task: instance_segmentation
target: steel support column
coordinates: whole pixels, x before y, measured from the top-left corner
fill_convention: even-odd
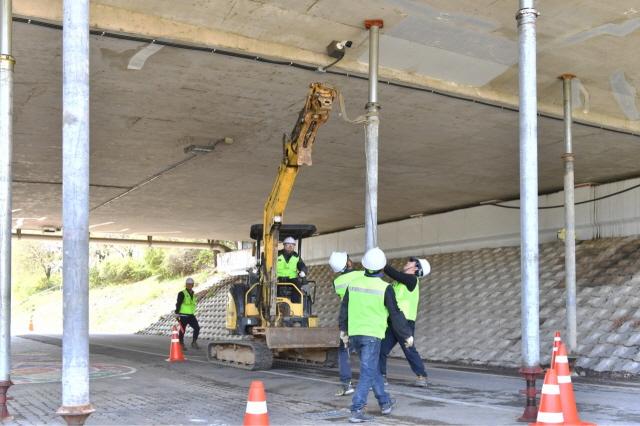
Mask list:
[[[378,141],[379,119],[378,88],[379,31],[383,26],[383,20],[365,20],[365,26],[369,31],[369,96],[366,108],[365,141],[366,175],[365,210],[365,251],[377,246],[378,175]]]
[[[11,361],[11,256],[12,198],[11,193],[12,171],[12,147],[13,71],[15,62],[12,56],[12,0],[1,0],[0,41],[0,420],[11,418],[7,409],[7,392],[12,383],[10,379]]]
[[[576,76],[569,74],[564,74],[560,77],[563,82],[563,96],[565,132],[565,153],[562,158],[565,164],[564,184],[565,206],[565,271],[566,293],[566,326],[567,340],[570,353],[575,353],[577,345],[576,281],[575,229],[575,208],[574,185],[574,157],[572,145],[572,79]]]
[[[520,421],[535,421],[537,412],[535,388],[535,379],[541,370],[539,364],[539,258],[538,235],[538,189],[537,130],[536,21],[538,14],[534,7],[534,0],[520,0],[520,9],[517,14],[519,38],[519,140],[520,162],[521,278],[521,325],[522,333],[521,337],[523,366],[521,372],[527,381],[527,403]]]
[[[89,386],[88,284],[89,230],[89,164],[90,156],[89,129],[89,0],[64,0],[63,11],[63,196],[63,306],[62,405],[58,411],[68,424],[84,424],[85,420],[94,410],[90,403]]]

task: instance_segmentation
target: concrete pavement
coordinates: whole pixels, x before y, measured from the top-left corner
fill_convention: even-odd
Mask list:
[[[207,364],[203,350],[187,352],[187,363],[166,363],[169,343],[167,337],[131,335],[96,335],[91,337],[91,384],[92,402],[98,410],[88,419],[88,424],[189,424],[234,425],[242,423],[249,384],[253,380],[261,380],[265,383],[270,420],[273,425],[326,424],[347,424],[350,398],[333,396],[338,383],[336,371],[331,369],[277,367],[268,371],[251,372]],[[427,389],[410,387],[413,377],[405,360],[399,359],[389,362],[390,393],[398,399],[398,406],[389,417],[380,416],[375,399],[370,395],[369,412],[376,416],[377,424],[470,424],[476,425],[517,424],[514,419],[522,413],[523,399],[519,392],[524,382],[518,377],[490,373],[484,370],[460,370],[439,366],[428,366],[430,385]],[[15,417],[13,424],[63,424],[54,412],[60,404],[59,364],[60,360],[60,336],[28,336],[13,338],[13,378],[16,384],[8,393],[16,399],[9,402],[9,410]],[[585,382],[578,377],[575,388],[582,418],[601,424],[640,424],[640,384],[628,382]]]

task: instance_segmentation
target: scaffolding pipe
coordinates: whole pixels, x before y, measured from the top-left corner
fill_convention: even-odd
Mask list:
[[[366,108],[365,141],[366,175],[365,210],[365,251],[377,246],[377,221],[378,199],[378,142],[379,120],[378,85],[379,30],[383,27],[383,20],[367,20],[364,25],[369,31],[369,96]]]
[[[538,264],[539,260],[538,243],[538,222],[537,129],[536,57],[536,40],[535,25],[537,13],[533,7],[534,0],[521,0],[518,20],[520,44],[519,89],[520,96],[519,127],[520,155],[521,250],[522,284],[522,349],[524,366],[531,367],[539,365],[539,287]]]
[[[58,411],[68,424],[82,424],[94,410],[90,402],[89,385],[88,279],[89,253],[89,165],[90,158],[89,95],[89,0],[64,0],[63,7],[63,200],[63,335],[62,362],[62,405]]]
[[[11,246],[12,202],[11,190],[12,174],[12,145],[13,141],[12,126],[13,100],[13,72],[15,61],[12,55],[12,0],[1,0],[0,43],[0,421],[10,418],[7,408],[6,399],[6,393],[12,383],[10,379],[11,361]]]
[[[534,0],[520,0],[520,9],[517,14],[519,38],[519,130],[520,178],[521,286],[521,336],[523,366],[520,371],[527,381],[527,404],[521,421],[535,421],[537,409],[536,405],[535,378],[540,371],[539,362],[539,263],[538,230],[537,120],[536,65],[536,21],[538,13],[534,8]]]
[[[577,345],[576,269],[575,238],[575,208],[574,185],[574,157],[572,145],[572,79],[576,76],[569,74],[563,74],[561,78],[563,82],[563,97],[565,132],[565,153],[563,157],[565,167],[564,180],[565,210],[565,271],[566,293],[566,324],[567,340],[570,353],[575,353]]]

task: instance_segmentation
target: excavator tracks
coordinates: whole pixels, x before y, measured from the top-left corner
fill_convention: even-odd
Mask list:
[[[249,339],[217,340],[208,344],[207,351],[207,360],[214,364],[249,370],[268,370],[274,365],[281,367],[294,368],[314,367],[319,368],[335,367],[337,363],[337,349],[310,352],[304,351],[281,351],[275,354],[267,346],[263,340]]]
[[[338,358],[337,349],[329,349],[320,352],[318,351],[310,356],[307,356],[303,353],[296,353],[288,351],[283,353],[278,353],[273,360],[273,364],[279,367],[294,368],[303,368],[307,367],[322,368],[331,368],[337,366]],[[325,355],[320,355],[321,352]]]
[[[273,363],[273,357],[272,352],[266,345],[264,341],[256,339],[235,339],[231,340],[217,340],[210,343],[207,348],[207,358],[209,362],[220,365],[249,370],[267,370],[271,368]]]

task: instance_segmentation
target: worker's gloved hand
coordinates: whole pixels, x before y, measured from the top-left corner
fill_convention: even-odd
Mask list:
[[[405,347],[409,348],[414,346],[414,339],[412,335],[405,340]]]
[[[349,342],[349,338],[348,334],[344,331],[340,331],[340,341],[341,339],[345,347],[347,347]]]
[[[306,273],[304,271],[300,271],[298,275],[299,275],[300,278],[304,278],[306,277]]]

